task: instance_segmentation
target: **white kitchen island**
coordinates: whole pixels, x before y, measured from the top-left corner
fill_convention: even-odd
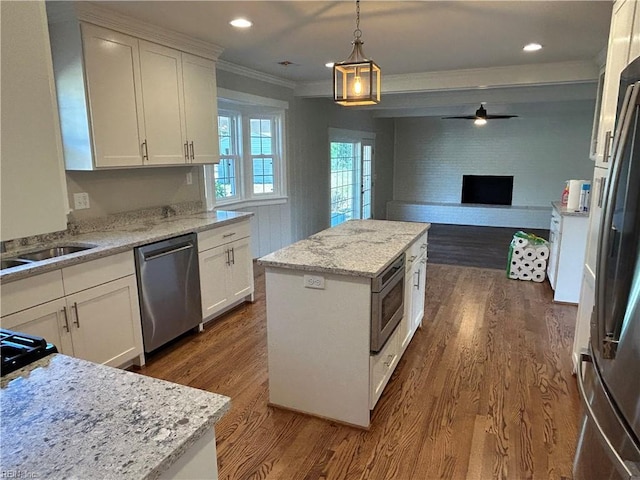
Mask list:
[[[265,266],[266,274],[269,386],[269,401],[273,405],[365,428],[370,426],[370,414],[422,317],[418,312],[423,311],[428,223],[398,222],[375,220],[353,220],[321,232],[261,258],[258,262]],[[371,316],[371,282],[405,252],[406,257],[408,275],[405,282],[404,313],[403,319],[379,353],[370,354]]]

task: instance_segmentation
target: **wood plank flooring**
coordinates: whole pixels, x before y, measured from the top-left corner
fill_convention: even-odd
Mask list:
[[[256,302],[237,309],[206,327],[204,332],[183,338],[150,359],[140,372],[144,374],[231,396],[232,408],[216,427],[220,479],[351,479],[570,479],[579,418],[579,399],[571,368],[570,351],[577,307],[553,304],[549,285],[508,280],[502,271],[430,264],[428,268],[425,318],[385,390],[373,414],[371,428],[368,432],[299,414],[268,407],[268,385],[264,277],[260,268],[256,266]]]
[[[549,230],[511,228],[439,224],[432,224],[429,233],[429,262],[436,264],[442,264],[481,267],[506,270],[509,246],[515,232],[520,230],[537,235],[545,239],[549,239]]]

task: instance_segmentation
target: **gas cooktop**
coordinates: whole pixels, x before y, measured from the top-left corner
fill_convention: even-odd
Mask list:
[[[52,344],[48,343],[44,338],[4,329],[0,329],[1,376],[3,376],[25,366],[50,354],[57,353],[56,347]]]

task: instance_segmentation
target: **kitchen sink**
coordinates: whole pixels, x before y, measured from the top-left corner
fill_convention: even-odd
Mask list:
[[[60,246],[23,254],[19,255],[19,260],[39,261],[62,256],[94,248],[92,244],[91,246]]]
[[[0,264],[0,269],[4,269],[11,268],[23,265],[30,263],[29,261],[24,260],[12,259],[4,259],[0,261],[1,265]]]

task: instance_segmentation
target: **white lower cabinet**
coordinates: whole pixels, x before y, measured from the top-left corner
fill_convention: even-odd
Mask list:
[[[70,313],[69,319],[74,355],[79,358],[112,366],[118,366],[140,355],[140,327],[141,323],[139,310],[136,280],[134,274],[77,293],[67,297],[67,309]]]
[[[65,314],[67,304],[64,298],[61,298],[9,315],[2,317],[2,328],[13,330],[32,335],[43,337],[49,342],[55,345],[59,352],[67,355],[74,356],[73,346],[69,332],[70,325],[68,317]]]
[[[427,253],[427,232],[421,238],[410,247],[406,253],[404,310],[403,317],[399,326],[400,336],[400,353],[404,352],[418,327],[422,324],[422,320],[424,316],[424,308],[426,281]]]
[[[377,355],[370,356],[370,403],[369,408],[372,410],[379,399],[401,356],[402,352],[402,330],[396,329],[383,348]]]
[[[3,328],[40,336],[56,346],[60,353],[111,366],[120,366],[132,361],[140,365],[144,364],[141,328],[137,289],[132,252],[128,252],[44,274],[49,279],[58,279],[56,292],[74,292],[65,296],[30,307],[24,300],[24,291],[33,291],[32,305],[47,297],[36,288],[43,282],[36,276],[3,285],[2,301],[8,303],[15,312],[1,316]],[[85,282],[82,288],[77,285],[78,278]],[[47,291],[53,291],[49,280]],[[122,275],[124,270],[127,274],[118,278],[113,275]]]
[[[411,326],[413,333],[421,325],[424,315],[425,288],[426,284],[426,276],[427,258],[426,253],[414,262],[412,273],[412,287],[413,289],[411,303]]]
[[[253,266],[250,244],[250,229],[249,222],[245,221],[235,225],[209,230],[198,234],[199,261],[202,307],[203,319],[209,320],[226,308],[252,296],[254,291]]]
[[[550,252],[547,267],[547,273],[551,287],[554,291],[554,301],[577,304],[579,300],[587,240],[589,217],[587,213],[568,212],[567,209],[554,204],[551,220],[549,246]]]
[[[595,277],[588,267],[585,269],[580,296],[575,328],[573,348],[573,366],[575,372],[580,359],[580,355],[582,351],[588,347],[590,335],[590,323],[593,310],[595,303]]]

